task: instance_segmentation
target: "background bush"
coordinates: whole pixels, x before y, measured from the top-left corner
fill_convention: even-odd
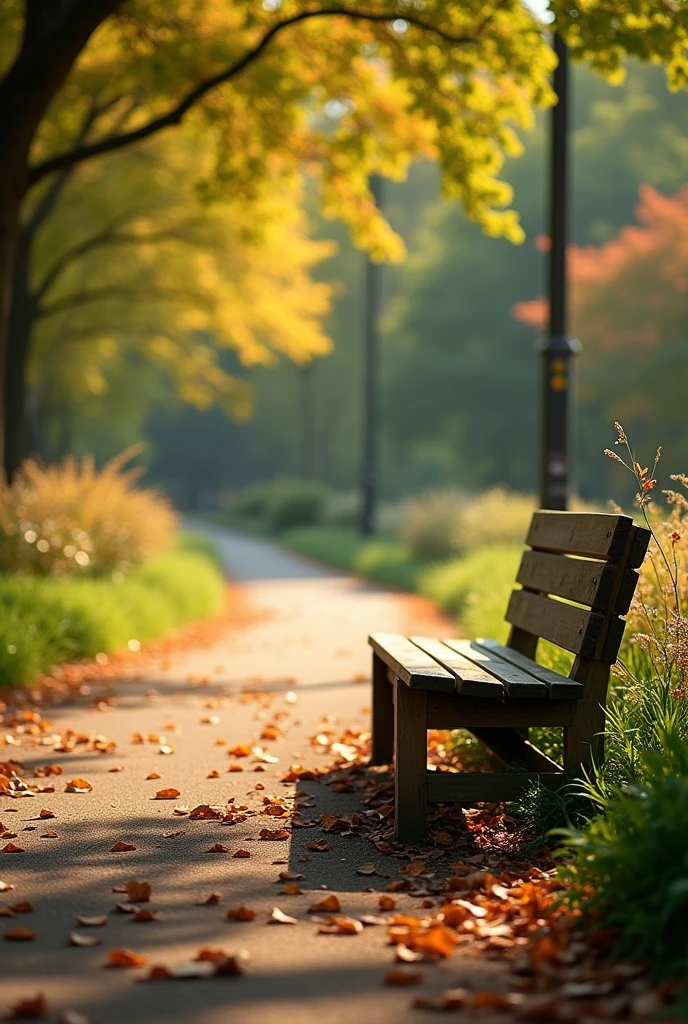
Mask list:
[[[428,492],[409,500],[405,503],[399,529],[399,536],[408,546],[413,557],[420,560],[437,560],[449,557],[454,552],[454,536],[466,499],[459,492],[452,490],[437,490]]]
[[[508,544],[523,545],[530,521],[537,506],[536,499],[532,496],[509,491],[502,487],[495,487],[481,494],[475,495],[463,501],[452,535],[453,550],[458,553],[465,553],[482,546]]]
[[[224,579],[214,555],[208,553],[207,544],[202,540],[184,538],[177,548],[137,568],[127,577],[119,581],[106,578],[58,579],[42,576],[0,576],[0,687],[32,684],[38,675],[64,662],[125,649],[130,640],[144,641],[165,634],[191,620],[204,618],[219,611],[224,589]]]
[[[231,525],[257,533],[276,534],[291,528],[315,523],[321,521],[326,504],[331,495],[329,488],[316,482],[301,480],[279,479],[250,486],[238,492],[227,506],[226,515],[219,518]]]
[[[175,540],[178,523],[176,515],[166,498],[154,491],[135,489],[135,484],[141,472],[139,468],[123,469],[139,449],[129,449],[96,471],[92,456],[85,456],[80,463],[69,456],[59,464],[45,467],[30,459],[23,463],[12,484],[0,486],[0,570],[56,576],[124,572],[169,548]]]

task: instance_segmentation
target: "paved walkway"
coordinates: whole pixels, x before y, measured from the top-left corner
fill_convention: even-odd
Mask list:
[[[77,703],[51,711],[55,735],[71,728],[66,743],[82,734],[117,744],[107,755],[79,744],[69,753],[27,736],[0,750],[0,759],[15,758],[28,779],[36,767],[57,762],[64,774],[42,780],[56,790],[25,801],[0,798],[0,821],[25,853],[0,854],[0,879],[15,888],[0,895],[0,907],[31,900],[33,912],[3,919],[0,932],[24,925],[39,933],[31,942],[3,942],[0,960],[0,1014],[19,1000],[42,991],[48,1002],[48,1019],[56,1022],[67,1008],[77,1010],[95,1024],[174,1022],[265,1024],[373,1024],[404,1019],[431,1020],[435,1015],[409,1010],[411,989],[383,986],[382,979],[394,960],[384,926],[370,927],[357,936],[319,935],[306,910],[325,890],[338,893],[344,914],[376,914],[383,879],[356,874],[357,866],[374,860],[379,871],[398,879],[400,861],[378,853],[364,838],[332,836],[328,853],[308,852],[307,843],[324,836],[318,828],[297,828],[287,840],[261,841],[260,829],[278,829],[279,819],[265,815],[266,798],[293,797],[297,787],[310,793],[304,816],[356,809],[355,797],[319,783],[285,785],[278,780],[291,764],[326,765],[331,756],[317,752],[309,738],[323,729],[369,728],[368,631],[451,629],[425,602],[330,572],[263,541],[212,530],[242,599],[242,624],[211,649],[185,653],[155,666],[144,680],[118,684],[114,706],[98,705],[98,687]],[[248,950],[252,958],[244,977],[138,983],[145,969],[102,969],[108,950],[124,947],[170,967],[192,958],[200,947]],[[428,969],[423,993],[458,984],[495,967],[458,957]],[[132,879],[152,884],[151,908],[161,917],[149,923],[113,910],[126,896],[115,892]],[[231,825],[174,815],[175,806],[222,805],[248,808],[246,819]],[[278,871],[302,872],[302,895],[281,895]],[[255,911],[254,922],[228,922],[225,911],[243,904]],[[67,945],[72,930],[103,941],[91,949]],[[257,765],[255,756],[238,756],[258,743],[279,761]],[[274,905],[298,919],[298,925],[266,923]],[[88,793],[64,793],[66,780],[82,777],[93,787]],[[75,915],[108,915],[104,927],[77,926]],[[418,901],[401,893],[398,910],[418,912]],[[155,800],[154,793],[167,787],[180,791],[176,800]],[[213,891],[222,896],[219,905],[196,905]],[[136,849],[112,853],[115,843],[127,843]],[[54,812],[54,819],[38,820],[41,808]],[[218,842],[230,852],[207,853]],[[240,765],[245,770],[228,772],[228,764]]]

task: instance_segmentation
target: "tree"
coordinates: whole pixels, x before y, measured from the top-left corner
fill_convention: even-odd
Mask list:
[[[298,180],[248,204],[232,196],[215,201],[210,212],[194,196],[194,176],[213,156],[203,137],[186,129],[180,136],[149,141],[135,151],[115,154],[82,168],[64,187],[48,218],[34,231],[22,228],[23,272],[15,277],[13,308],[14,343],[28,353],[34,423],[41,420],[40,408],[63,408],[92,394],[105,396],[110,378],[130,350],[162,367],[183,399],[201,408],[217,403],[228,413],[243,418],[249,402],[249,388],[219,364],[216,349],[232,348],[243,365],[267,364],[281,353],[300,363],[329,352],[330,344],[320,325],[330,302],[331,286],[311,280],[312,267],[332,253],[331,244],[309,240]],[[24,374],[14,382],[18,406],[23,406]]]
[[[8,0],[0,14],[4,75],[0,83],[0,147],[5,165],[0,190],[0,392],[13,343],[7,332],[14,264],[22,207],[31,189],[39,188],[44,199],[56,177],[83,162],[138,143],[185,120],[200,120],[216,145],[216,166],[204,185],[208,193],[227,188],[249,195],[304,165],[319,170],[326,212],[347,219],[357,241],[379,257],[395,248],[395,239],[375,210],[366,181],[373,170],[398,178],[414,155],[436,153],[442,161],[446,193],[463,200],[469,213],[492,233],[520,237],[516,215],[507,209],[509,190],[497,177],[503,154],[518,146],[511,124],[528,125],[531,104],[548,102],[552,57],[535,19],[518,0],[502,0],[486,8],[483,0],[427,0],[420,13],[404,0],[304,4],[296,0],[259,5],[253,0],[187,0],[172,6],[160,0]],[[95,96],[97,127],[89,125],[88,107]],[[339,116],[324,127],[318,114],[334,110]]]

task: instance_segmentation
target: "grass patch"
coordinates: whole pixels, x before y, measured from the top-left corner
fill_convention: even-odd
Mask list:
[[[175,549],[141,566],[119,582],[109,578],[60,579],[31,576],[0,576],[0,686],[30,685],[38,675],[68,660],[93,657],[100,652],[108,653],[125,648],[131,639],[142,641],[164,635],[190,621],[215,614],[220,606],[224,584],[223,575],[215,554],[203,538],[186,535]]]

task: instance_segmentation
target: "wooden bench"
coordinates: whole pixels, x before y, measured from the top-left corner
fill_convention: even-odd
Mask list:
[[[505,618],[512,625],[506,647],[491,639],[472,640],[373,633],[368,640],[373,649],[372,764],[395,763],[396,836],[401,840],[421,839],[427,831],[427,803],[513,800],[533,779],[555,788],[602,758],[606,696],[611,666],[616,660],[630,605],[651,535],[624,515],[538,511],[534,514],[525,541],[527,547],[515,580],[522,587],[512,592]],[[520,769],[501,773],[447,773],[427,771],[427,729],[468,729],[508,767]],[[529,726],[564,727],[564,764],[560,766],[527,740]],[[576,656],[568,678],[538,664],[535,659],[540,637]]]

